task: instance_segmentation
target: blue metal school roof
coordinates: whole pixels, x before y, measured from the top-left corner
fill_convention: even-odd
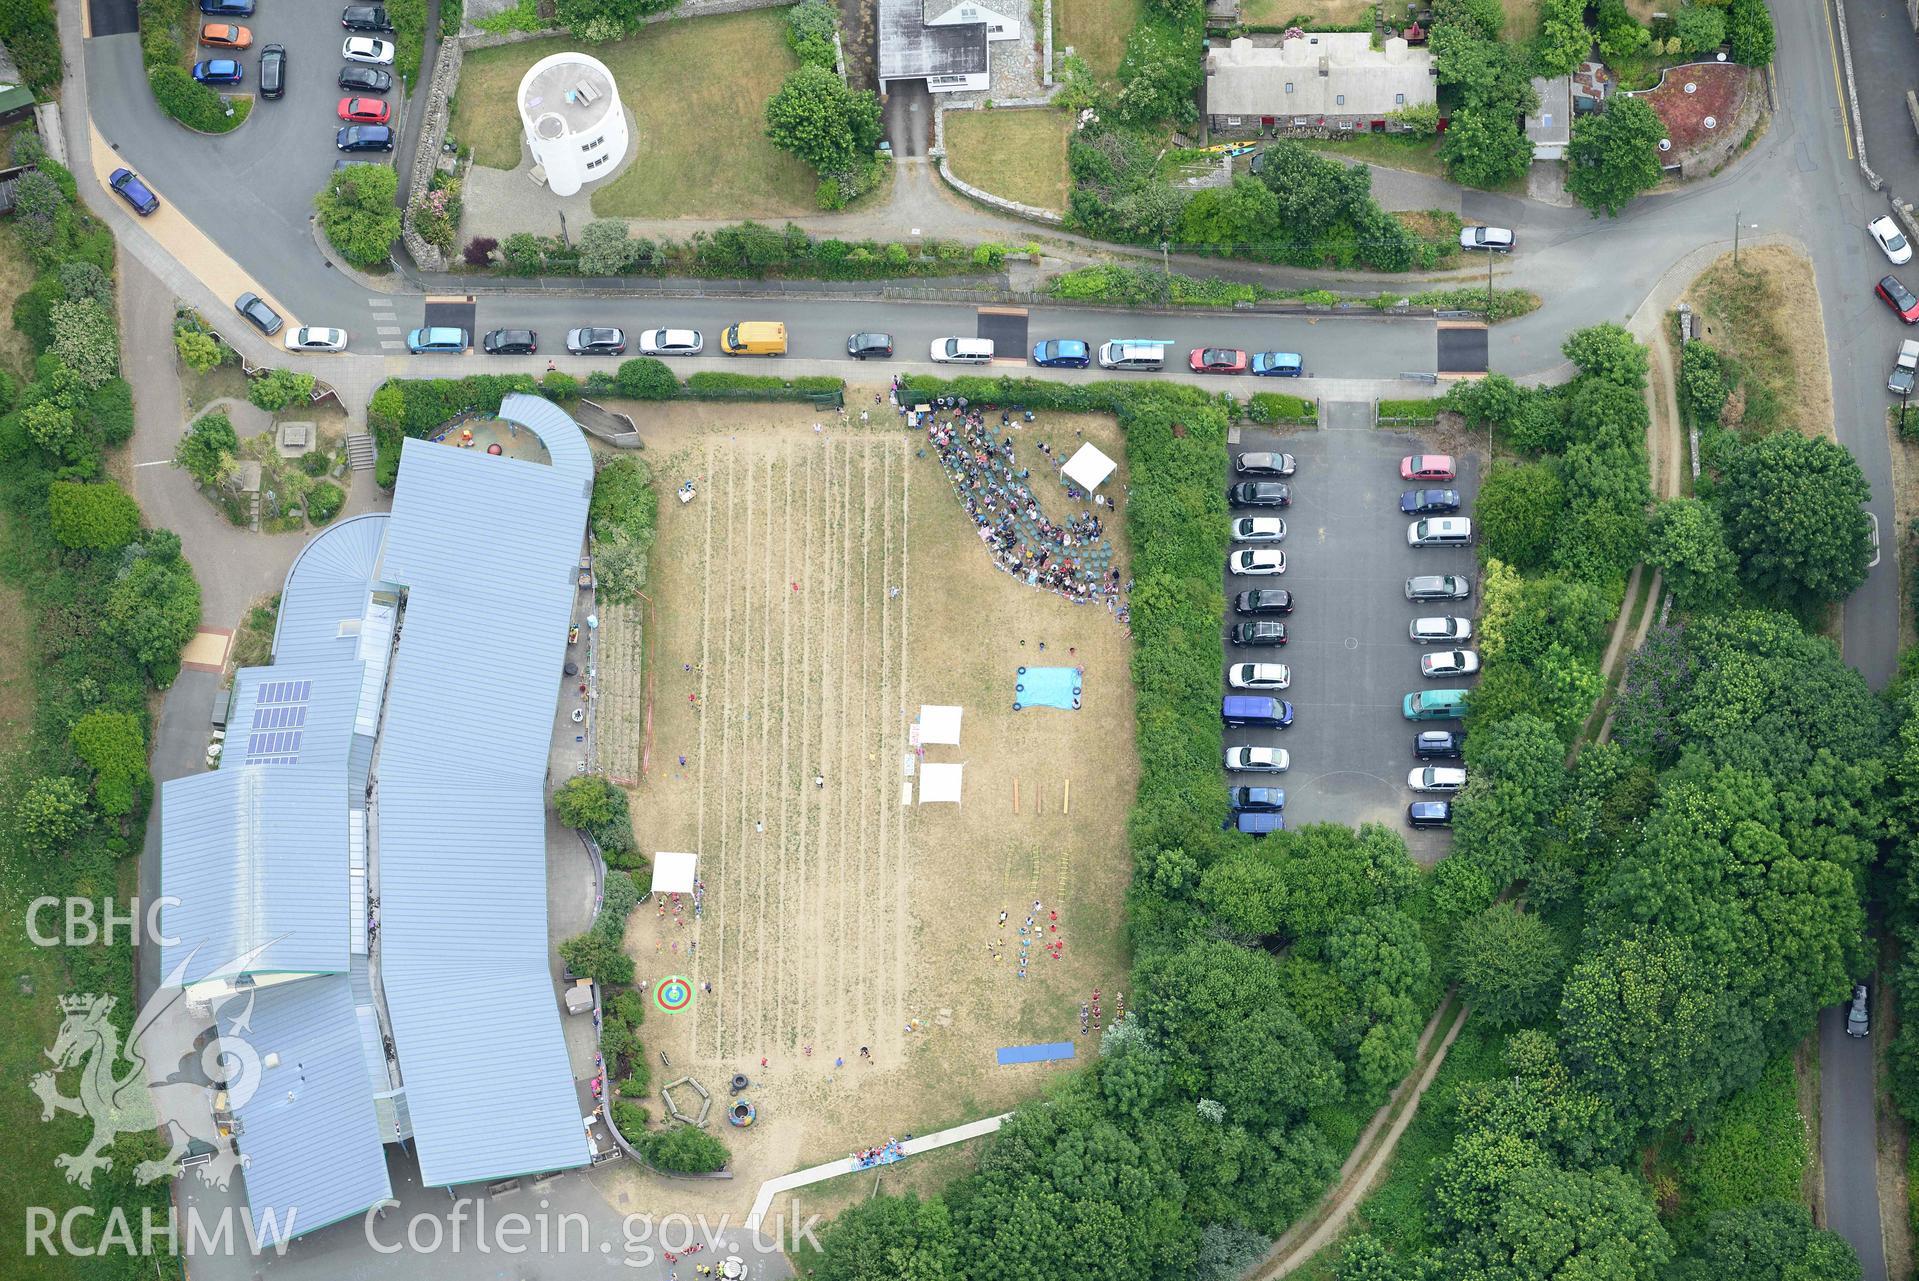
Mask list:
[[[392,665],[380,745],[378,821],[382,975],[424,1184],[451,1185],[581,1165],[590,1160],[550,972],[547,930],[545,782],[592,477],[591,453],[573,420],[538,397],[511,396],[499,413],[540,435],[552,465],[406,441],[379,576],[408,591],[402,637]]]
[[[276,664],[307,659],[348,660],[357,657],[357,631],[342,632],[341,622],[362,619],[375,573],[388,521],[386,513],[370,513],[348,519],[323,531],[306,546],[290,568],[282,591],[273,649]]]
[[[370,1080],[358,1029],[350,978],[343,974],[258,988],[244,1040],[259,1057],[257,1088],[237,1110],[242,1129],[240,1146],[249,1160],[244,1179],[257,1245],[268,1246],[362,1212],[391,1195],[383,1142],[374,1113],[373,1090],[386,1084]]]

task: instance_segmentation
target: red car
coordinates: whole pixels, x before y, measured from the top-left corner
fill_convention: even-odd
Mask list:
[[[1907,324],[1919,323],[1919,299],[1894,276],[1888,275],[1880,280],[1875,287],[1875,293]]]
[[[1456,478],[1456,466],[1454,458],[1444,455],[1414,455],[1403,458],[1400,469],[1401,478],[1405,480],[1434,481],[1450,481]]]
[[[1244,350],[1212,348],[1192,349],[1189,358],[1189,367],[1193,372],[1223,374],[1244,374],[1248,367],[1248,355]]]
[[[386,124],[390,116],[390,105],[383,100],[372,98],[342,98],[338,105],[338,116],[343,121],[360,124]]]

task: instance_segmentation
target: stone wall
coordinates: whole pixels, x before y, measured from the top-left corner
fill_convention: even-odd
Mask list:
[[[1713,141],[1707,147],[1696,149],[1683,157],[1678,167],[1681,177],[1689,180],[1706,177],[1716,172],[1734,156],[1748,133],[1757,123],[1766,105],[1766,96],[1760,75],[1756,73],[1747,77],[1745,89],[1734,117],[1730,122],[1722,122]]]
[[[422,102],[423,113],[406,201],[408,209],[425,195],[437,166],[450,119],[450,106],[457,84],[463,56],[460,40],[444,40],[441,45]],[[402,233],[403,245],[416,264],[425,271],[444,271],[448,265],[444,254],[417,234],[411,227],[409,217]]]
[[[969,110],[982,109],[978,103],[940,104],[936,95],[934,143],[932,154],[936,159],[940,176],[950,186],[964,195],[987,206],[1033,221],[1055,226],[1063,224],[1063,217],[1057,212],[1027,205],[993,194],[957,178],[951,170],[944,145],[944,114],[950,110]],[[1050,98],[999,103],[1001,107],[1050,106]]]

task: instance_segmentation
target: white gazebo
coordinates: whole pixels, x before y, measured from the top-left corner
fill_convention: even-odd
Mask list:
[[[920,769],[919,804],[924,805],[930,803],[961,803],[964,764],[944,764],[926,763]]]
[[[931,705],[921,705],[919,719],[919,741],[921,745],[934,744],[959,745],[960,735],[963,708],[956,706]]]
[[[1084,444],[1064,466],[1063,471],[1066,476],[1089,492],[1099,487],[1115,470],[1116,463],[1090,442]]]
[[[651,888],[652,893],[692,893],[695,887],[697,857],[695,853],[681,852],[655,852]]]

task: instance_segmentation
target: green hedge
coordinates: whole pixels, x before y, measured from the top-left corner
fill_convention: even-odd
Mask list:
[[[1288,394],[1261,392],[1249,396],[1245,415],[1253,422],[1263,424],[1300,424],[1316,422],[1316,405],[1314,401]]]
[[[156,99],[163,112],[190,128],[205,133],[224,133],[235,129],[247,119],[252,103],[251,97],[235,97],[231,103],[231,115],[218,92],[194,80],[187,70],[176,64],[151,68],[147,74]]]
[[[1377,402],[1377,417],[1382,421],[1390,420],[1420,424],[1435,422],[1439,408],[1437,398],[1414,398],[1410,399],[1382,399]]]
[[[61,83],[63,71],[55,18],[49,0],[0,0],[0,41],[12,56],[26,85],[39,98],[45,99]]]
[[[420,82],[422,67],[427,11],[426,0],[383,0],[387,15],[395,28],[391,37],[395,45],[394,72],[403,78],[409,91]],[[456,3],[452,5],[457,13],[459,7]]]
[[[815,238],[793,223],[780,228],[748,221],[693,235],[687,242],[639,237],[618,242],[618,257],[603,253],[592,271],[581,266],[582,246],[559,237],[523,232],[506,237],[499,246],[501,261],[477,269],[511,275],[689,275],[712,278],[859,280],[967,275],[1000,270],[1007,250],[991,242],[976,244],[931,238],[911,243]]]
[[[721,371],[703,371],[691,375],[677,395],[691,399],[762,399],[771,401],[800,400],[842,392],[846,383],[841,378],[826,376],[799,376],[787,379],[776,375],[741,374]]]

